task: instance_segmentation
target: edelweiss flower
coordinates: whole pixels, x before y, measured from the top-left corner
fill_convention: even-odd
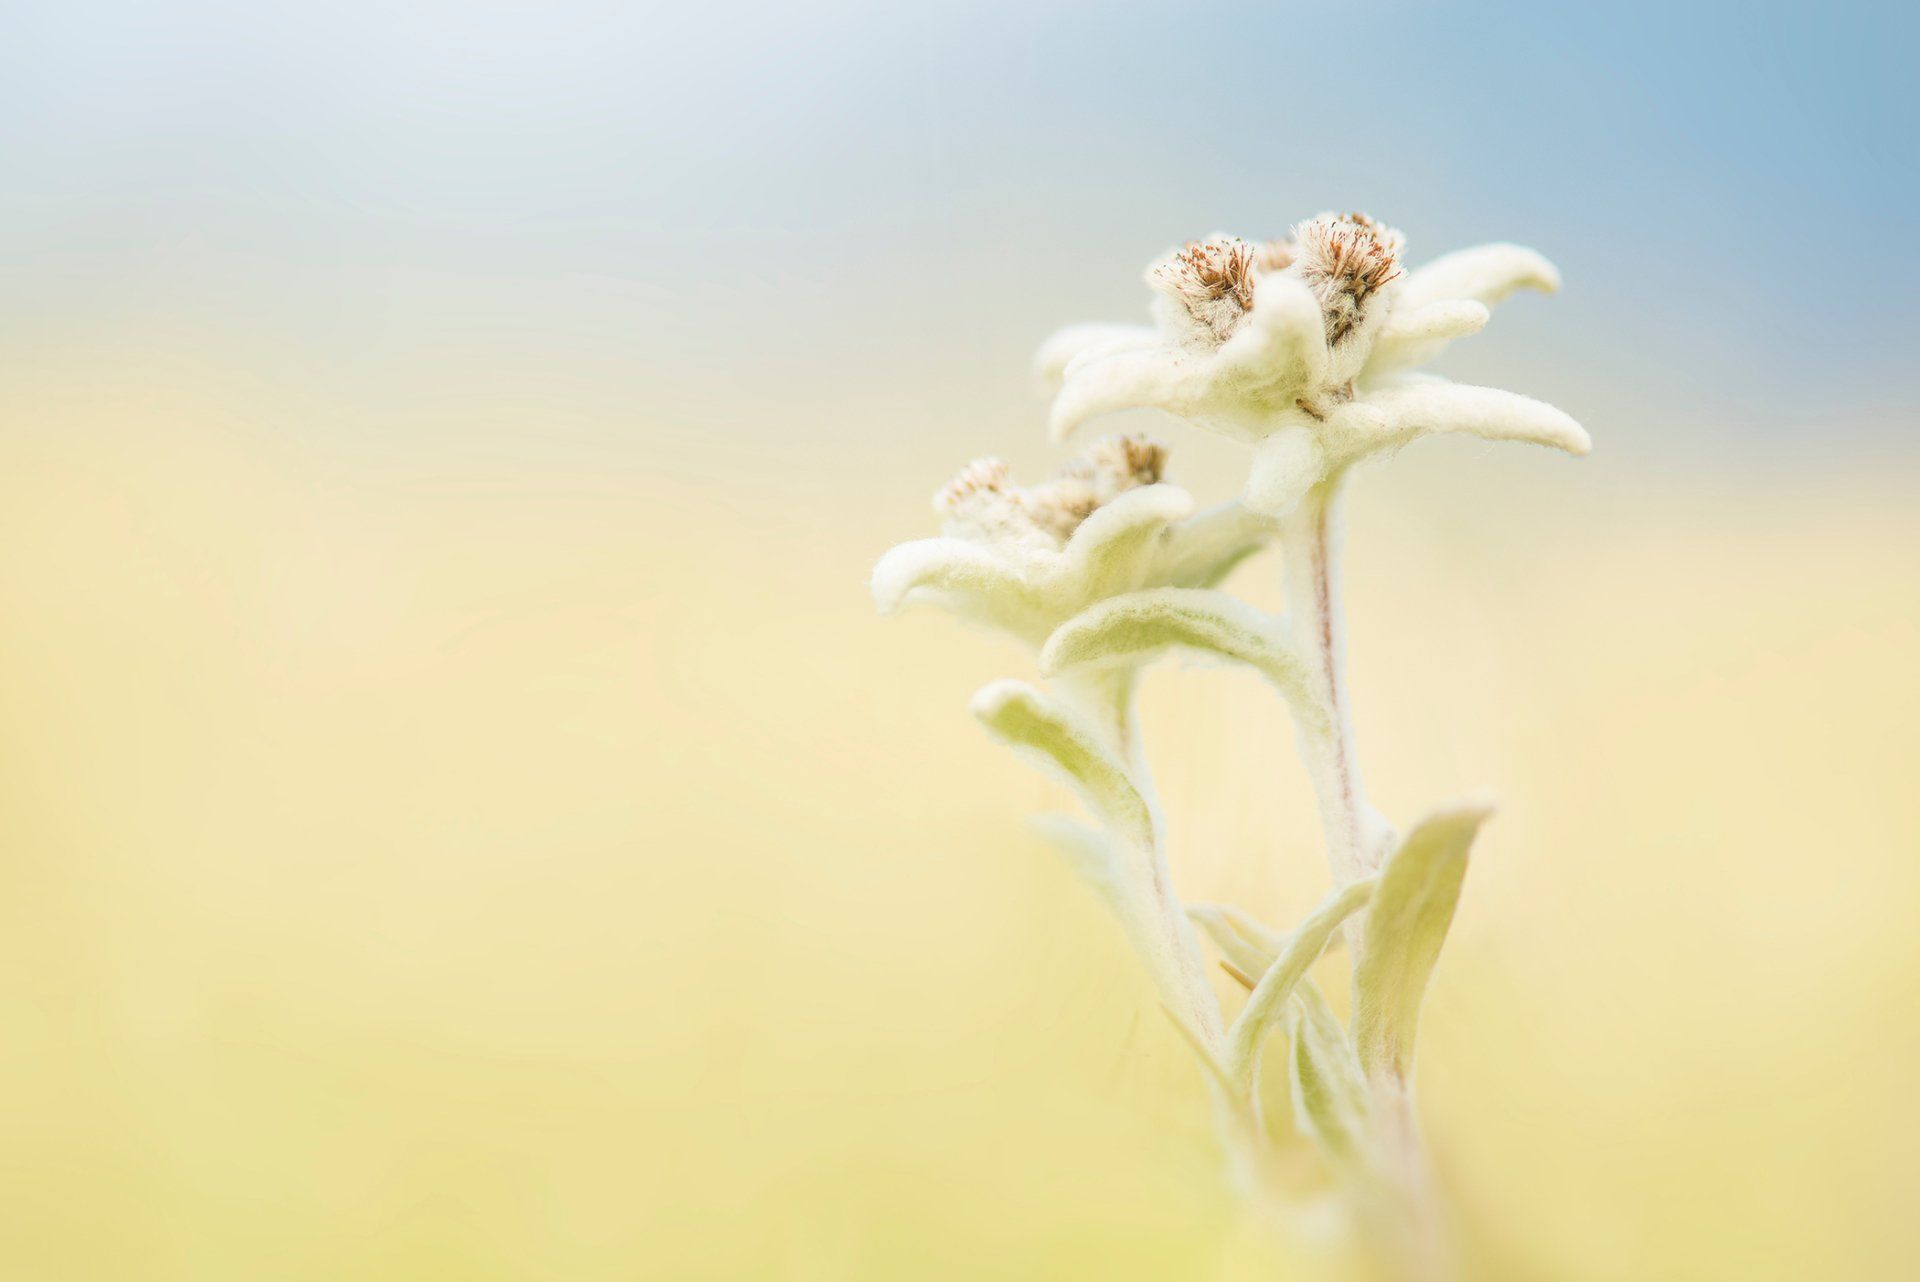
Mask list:
[[[1074,326],[1055,334],[1038,353],[1037,373],[1055,397],[1049,427],[1062,440],[1089,419],[1125,408],[1156,407],[1256,447],[1245,502],[1260,512],[1282,514],[1320,479],[1367,455],[1440,431],[1533,442],[1583,455],[1591,446],[1586,432],[1563,412],[1525,396],[1404,372],[1488,323],[1490,307],[1524,286],[1552,293],[1560,284],[1556,270],[1535,252],[1511,245],[1488,245],[1447,255],[1408,275],[1401,270],[1402,235],[1360,213],[1322,215],[1294,227],[1289,240],[1258,245],[1220,234],[1175,250],[1148,269],[1157,326]]]
[[[1112,437],[1099,442],[1049,480],[1024,489],[1012,483],[1004,461],[984,458],[966,466],[935,498],[934,507],[944,518],[942,536],[896,546],[878,562],[871,590],[883,614],[923,599],[1011,633],[1037,649],[1058,625],[1099,600],[1150,586],[1210,587],[1271,536],[1274,523],[1232,502],[1196,515],[1188,492],[1163,482],[1166,448],[1143,437]]]

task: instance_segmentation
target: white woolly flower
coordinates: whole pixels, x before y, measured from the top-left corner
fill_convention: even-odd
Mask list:
[[[1473,842],[1491,807],[1478,797],[1441,806],[1402,834],[1368,799],[1356,747],[1345,661],[1339,501],[1353,462],[1431,432],[1454,431],[1587,451],[1585,431],[1556,409],[1514,394],[1412,375],[1407,370],[1488,321],[1489,307],[1520,287],[1557,288],[1554,269],[1531,251],[1498,245],[1460,252],[1405,274],[1399,233],[1360,214],[1323,215],[1264,245],[1218,234],[1182,247],[1148,269],[1156,327],[1080,326],[1057,334],[1040,353],[1039,372],[1057,394],[1052,425],[1061,437],[1094,416],[1126,407],[1159,407],[1254,446],[1245,498],[1196,516],[1188,494],[1164,482],[1165,448],[1142,438],[1108,438],[1043,483],[1021,488],[998,459],[971,463],[935,499],[942,535],[892,549],[875,568],[872,588],[883,613],[925,599],[1009,632],[1031,645],[1047,688],[1002,679],[980,690],[971,706],[988,732],[1072,788],[1096,826],[1055,817],[1045,827],[1072,869],[1099,895],[1138,952],[1162,1005],[1206,1069],[1230,1173],[1263,1209],[1289,1206],[1291,1189],[1272,1182],[1300,1145],[1317,1147],[1354,1227],[1377,1235],[1382,1276],[1449,1276],[1410,1090],[1421,1007],[1463,887]],[[1248,666],[1287,700],[1324,832],[1333,889],[1290,931],[1275,930],[1230,905],[1186,905],[1177,890],[1134,702],[1142,668],[1172,650]],[[1284,552],[1286,611],[1272,616],[1214,587],[1236,563],[1271,538]],[[1311,974],[1335,941],[1345,941],[1352,973],[1350,1017],[1345,1027]],[[1284,1128],[1268,1125],[1274,1093],[1261,1065],[1282,1039],[1293,1117]],[[1222,967],[1248,991],[1231,1020],[1211,982],[1196,925],[1210,938]]]
[[[1232,502],[1195,515],[1191,495],[1163,481],[1166,448],[1143,437],[1112,437],[1098,442],[1048,480],[1025,488],[1012,483],[1006,463],[988,458],[971,463],[935,496],[934,507],[944,519],[941,536],[898,545],[883,556],[873,572],[872,592],[883,614],[917,602],[930,602],[1012,634],[1038,649],[1059,624],[1106,597],[1154,586],[1210,587],[1273,535],[1274,523]]]
[[[1405,372],[1488,322],[1491,306],[1521,288],[1556,291],[1559,275],[1543,257],[1514,245],[1490,245],[1449,254],[1409,274],[1402,269],[1402,235],[1361,214],[1324,214],[1295,226],[1290,239],[1259,246],[1218,234],[1174,251],[1149,268],[1156,326],[1075,326],[1058,332],[1040,349],[1035,370],[1053,396],[1050,431],[1061,440],[1092,418],[1123,409],[1152,406],[1255,447],[1255,460],[1244,499],[1251,508],[1271,514],[1285,513],[1314,483],[1369,454],[1392,449],[1424,435],[1449,432],[1532,442],[1583,455],[1591,446],[1586,432],[1564,412],[1525,396]]]

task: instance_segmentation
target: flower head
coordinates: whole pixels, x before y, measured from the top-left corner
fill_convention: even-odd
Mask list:
[[[1541,256],[1516,246],[1492,245],[1451,254],[1410,273],[1403,266],[1404,237],[1397,231],[1362,213],[1327,213],[1295,225],[1288,239],[1258,244],[1218,235],[1171,252],[1149,269],[1157,326],[1077,326],[1060,332],[1041,349],[1037,372],[1054,396],[1050,428],[1061,439],[1092,418],[1125,408],[1155,407],[1254,446],[1257,454],[1245,501],[1265,513],[1285,512],[1315,481],[1366,456],[1439,431],[1548,444],[1578,454],[1590,448],[1586,433],[1571,418],[1546,404],[1496,389],[1466,387],[1403,372],[1487,323],[1491,306],[1523,286],[1553,292],[1559,276]]]
[[[1155,309],[1164,331],[1176,341],[1213,345],[1225,340],[1252,307],[1256,249],[1237,237],[1217,236],[1192,242],[1158,260],[1146,273],[1147,284],[1156,291]]]
[[[1297,249],[1293,266],[1321,306],[1328,347],[1335,353],[1346,352],[1353,367],[1348,376],[1356,375],[1387,308],[1386,288],[1402,275],[1398,256],[1405,243],[1401,234],[1357,212],[1342,215],[1324,214],[1295,227],[1292,236]],[[1357,348],[1358,362],[1351,359]]]
[[[934,508],[944,518],[943,533],[1001,547],[1009,552],[1061,551],[1088,516],[1126,491],[1160,482],[1166,459],[1165,446],[1143,437],[1113,437],[1100,440],[1046,481],[1025,489],[1012,484],[1008,464],[997,458],[982,458],[967,465],[935,496]]]
[[[876,566],[872,588],[883,613],[919,600],[930,600],[1019,636],[1037,648],[1064,619],[1109,596],[1152,586],[1210,586],[1270,537],[1273,523],[1232,502],[1196,516],[1188,493],[1164,482],[1167,449],[1144,436],[1115,436],[1097,442],[1047,480],[1023,488],[1013,483],[1007,464],[995,458],[970,463],[934,497],[935,512],[942,518],[941,536],[895,547]]]
[[[1107,437],[1095,442],[1085,453],[1084,466],[1090,473],[1102,503],[1128,489],[1160,483],[1166,469],[1168,447],[1154,439],[1137,435]]]

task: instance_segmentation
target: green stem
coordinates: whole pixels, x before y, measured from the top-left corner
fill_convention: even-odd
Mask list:
[[[1154,813],[1153,846],[1136,852],[1140,875],[1136,889],[1140,949],[1161,993],[1168,1015],[1206,1063],[1211,1105],[1231,1184],[1245,1197],[1259,1197],[1264,1191],[1265,1135],[1256,1098],[1240,1096],[1224,1073],[1225,1021],[1219,1002],[1207,978],[1204,956],[1185,907],[1174,890],[1165,851],[1164,821],[1139,735],[1136,710],[1137,668],[1123,667],[1061,679],[1063,690],[1095,716],[1111,737],[1138,790]]]
[[[1141,748],[1135,711],[1136,669],[1125,667],[1090,672],[1062,679],[1061,690],[1097,718],[1107,732],[1154,817],[1152,844],[1135,850],[1136,899],[1144,945],[1151,951],[1148,960],[1172,1016],[1181,1022],[1199,1047],[1218,1063],[1224,1044],[1224,1019],[1208,978],[1199,940],[1174,889],[1165,850],[1165,829],[1151,775]]]
[[[1429,1157],[1417,1119],[1410,1085],[1396,1078],[1373,1081],[1372,1102],[1374,1180],[1362,1211],[1373,1243],[1391,1275],[1412,1282],[1454,1282],[1457,1272],[1440,1213]]]
[[[1391,841],[1391,828],[1368,801],[1357,761],[1346,686],[1344,609],[1341,597],[1339,503],[1346,473],[1341,469],[1314,487],[1282,522],[1281,538],[1286,558],[1286,585],[1290,639],[1305,665],[1309,684],[1324,714],[1318,726],[1297,718],[1297,744],[1313,785],[1336,884],[1345,885],[1376,871]]]
[[[1393,828],[1369,802],[1358,764],[1347,685],[1345,620],[1341,586],[1341,508],[1346,470],[1342,467],[1314,487],[1282,524],[1290,639],[1306,666],[1309,684],[1325,715],[1317,726],[1296,717],[1298,749],[1312,781],[1336,885],[1346,885],[1377,872],[1395,842]],[[1360,1196],[1363,1221],[1390,1274],[1410,1282],[1448,1282],[1454,1275],[1437,1208],[1428,1157],[1413,1106],[1410,1083],[1395,1078],[1373,1082],[1371,1168]],[[1346,923],[1351,954],[1356,963],[1367,945],[1357,917]]]

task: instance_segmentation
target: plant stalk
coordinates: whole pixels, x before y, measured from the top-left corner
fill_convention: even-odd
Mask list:
[[[1063,681],[1072,698],[1092,713],[1110,736],[1135,785],[1154,815],[1152,847],[1135,851],[1136,895],[1139,925],[1153,954],[1149,959],[1171,1016],[1180,1021],[1198,1048],[1218,1062],[1224,1043],[1224,1021],[1218,1001],[1206,977],[1206,967],[1199,940],[1174,889],[1165,850],[1164,821],[1138,732],[1135,704],[1137,670],[1125,667],[1092,672]]]
[[[1345,621],[1342,601],[1340,507],[1346,472],[1342,468],[1317,484],[1282,522],[1280,537],[1284,552],[1287,624],[1293,646],[1307,667],[1309,680],[1324,715],[1319,727],[1296,718],[1298,748],[1314,788],[1335,883],[1342,886],[1376,871],[1392,842],[1392,829],[1367,799],[1355,748],[1345,669]]]
[[[1314,486],[1282,524],[1288,632],[1324,714],[1318,726],[1296,717],[1298,749],[1313,785],[1335,884],[1344,885],[1378,871],[1395,843],[1394,829],[1369,801],[1359,767],[1347,685],[1345,612],[1342,596],[1342,502],[1347,474],[1343,467]],[[1361,1210],[1389,1275],[1410,1282],[1451,1282],[1454,1273],[1436,1201],[1430,1163],[1414,1109],[1411,1083],[1394,1078],[1373,1082],[1372,1172]],[[1344,925],[1355,965],[1366,945],[1361,915]]]

